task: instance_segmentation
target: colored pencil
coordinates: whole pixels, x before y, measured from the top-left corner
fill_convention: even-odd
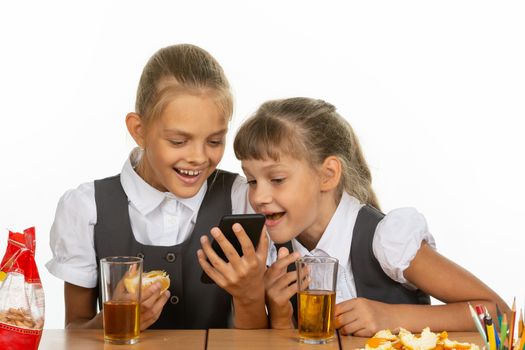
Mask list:
[[[483,305],[477,304],[474,307],[477,315],[483,327],[484,328],[485,328],[484,319],[486,314]]]
[[[498,330],[501,330],[502,320],[503,316],[500,309],[499,308],[499,307],[496,303],[497,320],[497,326]]]
[[[507,316],[508,315],[504,314],[500,331],[501,345],[502,343],[504,347],[505,346],[507,339],[508,341],[507,335],[508,327]]]
[[[493,327],[493,330],[496,344],[496,348],[499,349],[501,348],[501,343],[499,335],[497,330],[496,327]]]
[[[485,319],[485,323],[489,345],[489,350],[497,350],[493,322],[490,316],[486,316]]]
[[[523,328],[523,311],[521,308],[520,312],[520,316],[518,324],[518,336],[520,337],[522,336]]]
[[[525,342],[525,336],[523,333],[520,338],[518,349],[521,350],[524,348]]]
[[[516,301],[514,296],[514,298],[511,313],[509,325],[509,349],[513,349],[513,348],[514,342],[513,344],[514,336],[514,329],[516,309]]]
[[[471,315],[472,318],[478,331],[484,342],[487,350],[489,349],[489,344],[488,344],[486,335],[482,325],[478,316],[476,312],[470,303],[468,303],[468,305]]]

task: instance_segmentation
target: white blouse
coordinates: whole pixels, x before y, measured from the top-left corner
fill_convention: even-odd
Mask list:
[[[123,189],[128,197],[130,222],[135,239],[144,245],[171,246],[185,241],[192,233],[199,209],[207,189],[207,181],[195,196],[190,198],[179,198],[171,193],[159,191],[148,184],[135,172],[134,168],[141,156],[141,151],[137,148],[132,151],[122,169],[120,179]],[[97,281],[97,267],[94,246],[94,227],[97,222],[96,207],[94,192],[94,182],[88,182],[68,191],[60,198],[56,211],[54,223],[51,228],[50,245],[54,257],[45,265],[50,273],[66,282],[87,288],[95,288]],[[231,194],[233,214],[253,212],[247,198],[248,187],[243,177],[237,176],[233,184]]]
[[[414,288],[404,277],[403,273],[417,253],[424,240],[435,250],[435,240],[428,230],[426,221],[423,215],[418,212],[413,208],[399,208],[389,212],[378,224],[373,241],[373,251],[384,272],[391,278],[410,289]],[[307,255],[316,256],[330,256],[339,259],[336,297],[337,303],[353,298],[357,296],[350,258],[350,251],[354,227],[358,212],[363,205],[356,198],[344,193],[338,206],[323,235],[315,248],[310,252],[295,239],[292,240],[293,249],[303,256]],[[269,262],[275,261],[277,256],[275,247],[270,251]]]

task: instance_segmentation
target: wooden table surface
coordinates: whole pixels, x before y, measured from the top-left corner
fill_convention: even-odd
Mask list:
[[[227,350],[234,349],[267,350],[288,349],[292,350],[296,349],[305,350],[338,350],[340,349],[337,337],[332,341],[326,344],[315,345],[300,343],[298,339],[297,330],[278,330],[266,329],[250,330],[228,329],[210,329],[208,332],[207,350]]]
[[[159,349],[163,350],[174,349],[203,350],[206,348],[206,330],[148,330],[141,333],[139,342],[132,345],[116,345],[104,343],[102,329],[98,330],[91,329],[87,330],[73,329],[69,330],[57,329],[44,329],[39,348],[39,350],[96,350],[100,349],[107,350],[124,350],[128,349],[137,350],[146,350]]]
[[[139,342],[133,345],[113,345],[104,343],[102,330],[81,330],[45,329],[40,343],[39,350],[148,350],[156,349],[165,350],[171,349],[204,350],[235,350],[239,349],[260,350],[296,349],[301,350],[354,350],[358,348],[363,348],[367,338],[347,336],[340,336],[330,343],[321,345],[312,345],[300,343],[297,336],[297,330],[272,330],[268,329],[252,330],[226,329],[194,330],[148,330],[142,333]],[[474,343],[482,347],[482,340],[477,332],[449,332],[449,340]]]

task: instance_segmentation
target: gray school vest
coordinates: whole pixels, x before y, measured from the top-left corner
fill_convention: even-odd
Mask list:
[[[373,253],[372,245],[373,239],[377,225],[385,215],[371,206],[365,205],[360,210],[357,217],[353,232],[350,254],[350,259],[356,288],[357,296],[390,304],[430,304],[430,299],[428,295],[419,290],[409,290],[385,274]],[[276,244],[277,250],[282,246],[287,247],[292,252],[292,246],[290,241],[283,244]],[[287,271],[295,270],[295,265],[290,264]],[[294,295],[292,302],[296,311],[296,301]]]
[[[136,241],[133,235],[129,218],[128,199],[121,185],[119,175],[95,181],[95,197],[97,209],[97,223],[94,229],[94,241],[98,268],[100,259],[109,256],[123,255],[143,257],[143,271],[156,270],[164,270],[169,273],[171,282],[169,290],[171,294],[159,318],[150,328],[171,329],[194,329],[227,328],[231,309],[231,296],[225,291],[214,284],[203,284],[200,280],[202,269],[198,262],[196,252],[201,246],[199,239],[201,235],[208,235],[211,240],[210,229],[218,224],[222,216],[232,212],[231,190],[236,174],[218,170],[208,178],[208,189],[199,210],[195,226],[191,236],[181,244],[170,246],[147,246]],[[98,269],[99,292],[100,294],[100,269]]]
[[[393,280],[385,274],[373,253],[372,245],[376,227],[385,215],[371,206],[367,205],[362,207],[358,214],[353,233],[350,255],[350,259],[356,287],[357,296],[366,298],[391,304],[430,304],[430,297],[426,294],[419,290],[410,290],[404,287],[399,283]]]

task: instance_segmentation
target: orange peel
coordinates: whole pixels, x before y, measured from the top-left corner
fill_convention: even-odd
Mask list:
[[[365,344],[365,348],[360,350],[480,350],[479,346],[475,344],[467,342],[460,342],[448,339],[448,333],[445,331],[438,333],[431,332],[429,327],[424,328],[419,335],[413,334],[409,331],[399,326],[399,332],[396,336],[388,329],[381,330],[372,337],[368,339]]]

